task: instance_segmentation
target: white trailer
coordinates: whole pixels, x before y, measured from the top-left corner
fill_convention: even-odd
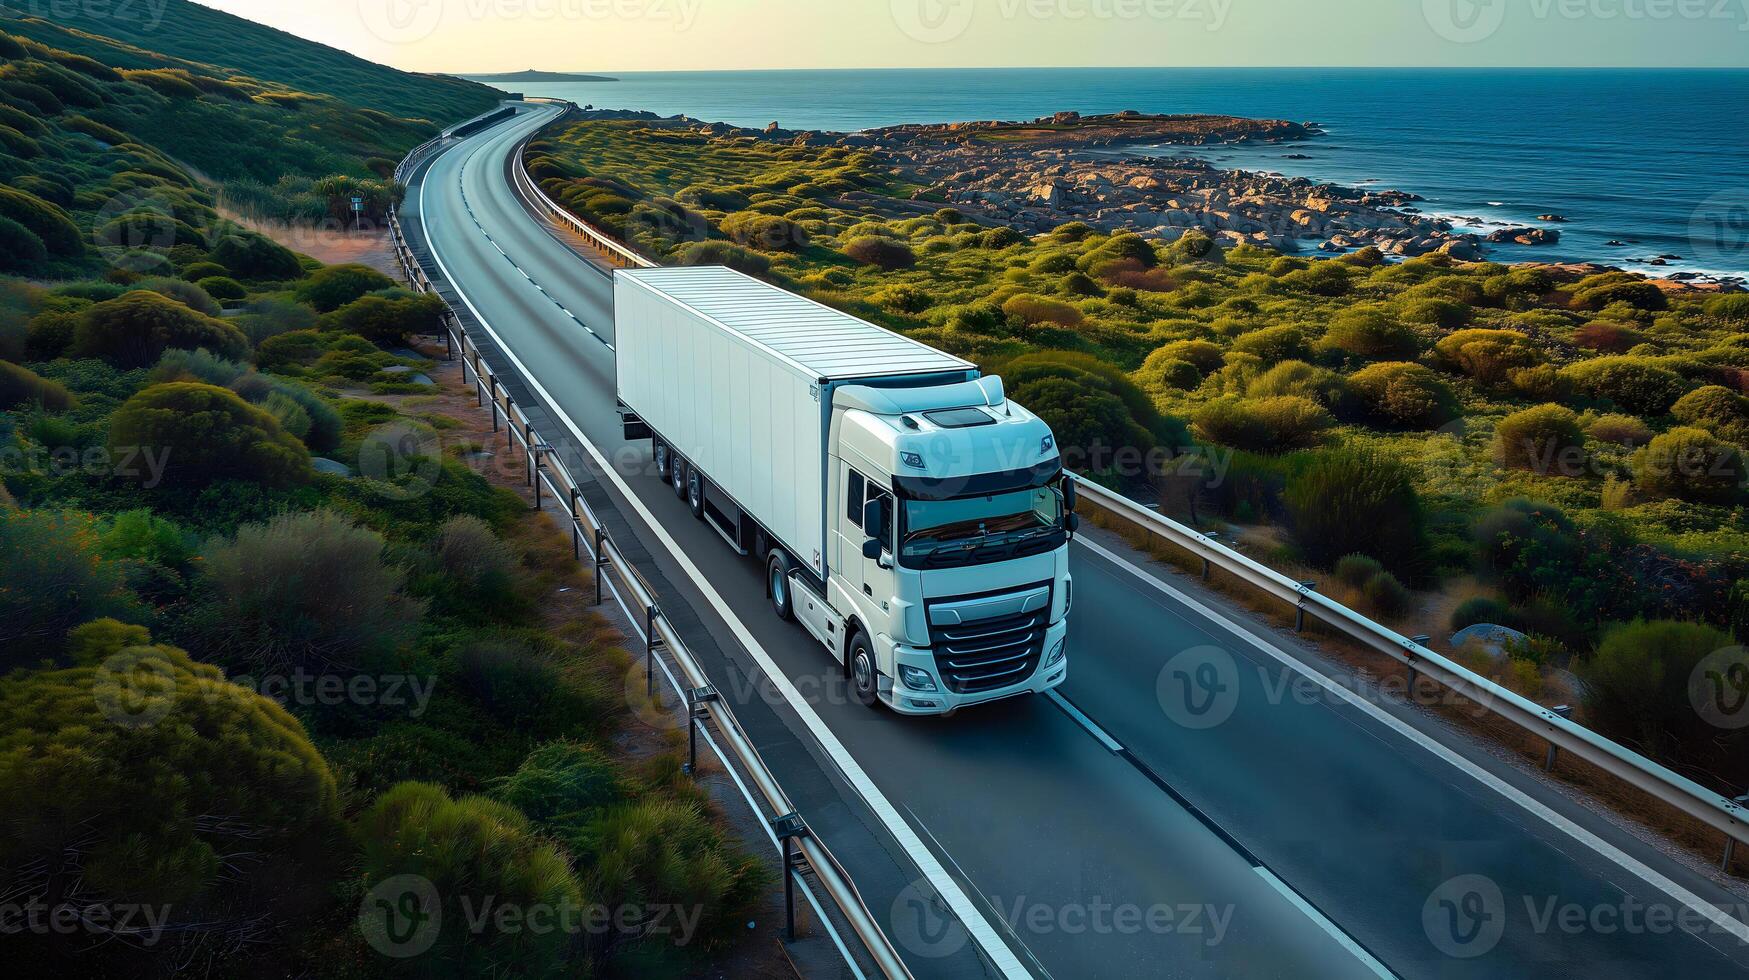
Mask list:
[[[698,517],[710,523],[734,549],[764,562],[768,592],[779,615],[797,618],[843,663],[859,698],[911,713],[931,713],[1056,685],[1066,673],[1062,647],[1069,593],[1065,544],[1074,524],[1054,440],[1043,422],[1003,397],[1000,378],[981,378],[972,363],[724,267],[619,270],[615,275],[615,342],[619,399],[627,416],[627,437],[651,436],[656,469]]]

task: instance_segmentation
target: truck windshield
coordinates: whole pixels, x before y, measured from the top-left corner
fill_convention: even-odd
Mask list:
[[[1063,536],[1061,492],[1054,487],[1048,486],[1001,493],[942,500],[903,500],[900,559],[910,567],[931,567],[988,562],[1054,550]]]

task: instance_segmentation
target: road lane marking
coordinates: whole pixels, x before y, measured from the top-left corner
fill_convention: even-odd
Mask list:
[[[538,392],[597,464],[598,472],[609,479],[683,570],[779,691],[848,782],[962,922],[989,962],[1007,977],[1026,977],[1030,974],[967,895],[907,823],[767,653],[691,559],[576,424],[558,407],[558,403],[500,336],[451,275],[429,232],[429,214],[424,207],[426,181],[420,182],[421,229],[434,260],[458,296],[522,374],[526,382]]]
[[[1096,542],[1081,537],[1075,542],[1163,593],[1276,660],[1373,718],[1374,720],[1462,772],[1592,850],[1703,917],[1742,942],[1749,943],[1749,926],[1713,905],[1671,879],[1402,720],[1332,680],[1221,613],[1149,573]],[[1709,945],[1705,935],[1684,933]]]
[[[1079,709],[1054,689],[1045,691],[1045,695],[1110,751],[1115,754],[1123,752],[1123,746],[1113,738]]]
[[[1253,870],[1276,891],[1322,928],[1330,937],[1354,956],[1373,976],[1390,980],[1396,980],[1397,975],[1382,963],[1319,910],[1313,906],[1265,866],[1258,865]]]

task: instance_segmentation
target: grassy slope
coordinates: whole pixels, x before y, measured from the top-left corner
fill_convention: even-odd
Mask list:
[[[220,71],[242,73],[300,91],[330,95],[352,104],[439,126],[487,109],[503,93],[455,77],[407,73],[185,0],[161,0],[153,3],[117,4],[121,17],[94,4],[36,4],[15,10],[0,3],[0,10],[9,13],[39,13],[55,23],[91,35],[56,41],[54,45],[125,68],[160,67],[176,59],[207,64],[245,66]],[[102,39],[109,38],[138,47],[114,61],[114,46]],[[150,18],[162,2],[162,21],[155,23]]]

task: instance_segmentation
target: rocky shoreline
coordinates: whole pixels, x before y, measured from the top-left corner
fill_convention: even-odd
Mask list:
[[[1076,220],[1104,231],[1128,231],[1168,243],[1195,229],[1226,245],[1248,243],[1284,252],[1340,254],[1371,246],[1401,259],[1441,253],[1462,261],[1485,261],[1492,245],[1545,246],[1560,242],[1562,215],[1542,215],[1543,226],[1499,226],[1482,233],[1461,228],[1450,217],[1422,214],[1419,196],[1401,191],[1340,186],[1305,178],[1223,168],[1194,157],[1149,155],[1143,148],[1269,143],[1294,144],[1323,135],[1318,124],[1209,115],[1145,115],[1134,111],[1087,117],[1069,111],[1032,120],[900,125],[849,133],[784,129],[775,121],[763,130],[629,111],[596,111],[585,117],[646,120],[686,126],[711,136],[868,150],[924,186],[907,201],[857,193],[854,201],[896,218],[928,213],[946,202],[981,223],[1008,225],[1028,234],[1039,234]],[[1651,281],[1670,289],[1722,289],[1735,285],[1688,273]]]

